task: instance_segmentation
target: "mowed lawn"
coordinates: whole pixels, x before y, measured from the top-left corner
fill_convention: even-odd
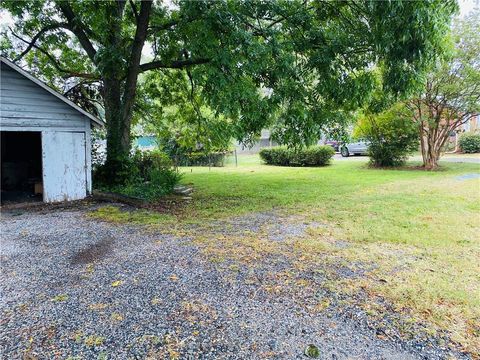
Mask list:
[[[239,166],[229,164],[222,168],[183,168],[184,176],[182,182],[193,186],[195,190],[192,203],[177,217],[150,217],[148,222],[204,223],[261,212],[275,212],[299,222],[322,224],[307,230],[307,236],[295,244],[305,262],[312,263],[340,259],[349,267],[369,265],[365,276],[352,279],[343,279],[331,284],[337,291],[352,295],[361,291],[366,297],[363,305],[373,317],[385,310],[368,298],[382,298],[392,305],[395,311],[405,315],[411,322],[424,324],[432,335],[447,331],[450,339],[474,354],[480,347],[480,179],[480,164],[443,163],[440,171],[426,172],[412,167],[399,170],[368,169],[365,159],[334,160],[331,166],[319,168],[293,168],[266,166],[255,156],[239,157]],[[242,236],[230,240],[231,247],[242,246]],[[348,246],[333,246],[338,241],[345,242]]]
[[[219,218],[239,215],[251,212],[276,210],[328,225],[310,232],[309,246],[306,251],[332,251],[350,261],[374,262],[379,266],[369,279],[382,278],[382,283],[366,280],[347,285],[367,287],[372,293],[379,293],[396,304],[399,310],[412,308],[415,316],[426,319],[434,324],[434,328],[450,330],[454,339],[473,347],[479,346],[480,323],[480,179],[462,174],[480,174],[480,164],[445,163],[439,172],[427,172],[416,170],[376,170],[367,167],[365,162],[358,159],[334,161],[332,165],[322,168],[287,168],[262,165],[256,156],[240,157],[238,168],[231,164],[223,168],[197,168],[185,169],[184,183],[193,184],[196,192],[191,217],[195,219]],[[330,249],[328,239],[333,238],[354,242],[356,246],[344,250]]]

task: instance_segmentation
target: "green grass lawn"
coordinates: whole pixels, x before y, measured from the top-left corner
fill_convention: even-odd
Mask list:
[[[241,156],[237,167],[231,162],[222,168],[183,168],[183,183],[194,185],[194,199],[179,217],[143,216],[137,221],[173,223],[202,223],[251,213],[275,210],[286,216],[295,216],[300,221],[321,223],[326,226],[308,230],[308,237],[298,247],[313,260],[333,256],[349,263],[359,262],[377,264],[365,278],[353,282],[343,281],[336,284],[340,291],[356,291],[362,288],[372,296],[381,296],[393,304],[398,311],[407,311],[414,320],[430,324],[432,331],[448,330],[453,340],[470,350],[480,347],[480,216],[480,178],[460,179],[461,174],[480,173],[480,164],[444,163],[441,171],[427,172],[411,168],[396,170],[380,170],[368,168],[364,159],[336,160],[330,166],[319,168],[287,168],[262,165],[257,156]],[[353,244],[345,249],[332,248],[332,238]],[[98,216],[114,219],[117,213],[106,212]],[[231,246],[240,246],[241,238],[231,240]]]

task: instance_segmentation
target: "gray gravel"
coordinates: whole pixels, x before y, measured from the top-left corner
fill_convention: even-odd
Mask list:
[[[86,217],[86,209],[60,210],[53,209],[45,212],[3,213],[1,221],[1,308],[0,352],[5,359],[33,358],[138,359],[148,358],[219,359],[305,359],[304,350],[309,343],[320,347],[320,359],[443,359],[451,355],[463,357],[426,340],[402,341],[390,336],[381,336],[383,331],[369,324],[365,314],[357,309],[337,306],[341,299],[323,289],[321,271],[307,274],[317,287],[306,290],[293,289],[275,295],[262,289],[261,283],[268,275],[289,266],[287,258],[266,259],[252,270],[242,267],[234,273],[222,270],[207,260],[188,238],[149,232],[140,227],[105,223]],[[276,232],[271,241],[280,241],[286,236],[300,236],[304,225],[288,228],[272,214],[253,214],[234,222],[234,230],[247,227],[249,231],[258,231],[262,224],[271,222]],[[327,297],[332,304],[323,312],[312,313],[305,304]],[[258,282],[252,283],[244,281],[253,271]]]

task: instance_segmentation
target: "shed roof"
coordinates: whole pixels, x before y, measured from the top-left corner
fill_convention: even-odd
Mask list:
[[[59,99],[79,112],[89,118],[94,125],[103,127],[105,125],[104,122],[86,111],[58,92],[40,80],[38,79],[9,60],[2,56],[0,56],[0,61],[8,66],[28,79],[44,89]]]

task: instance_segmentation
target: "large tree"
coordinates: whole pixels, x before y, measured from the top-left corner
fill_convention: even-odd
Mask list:
[[[480,34],[477,27],[480,22],[480,11],[476,10],[464,19],[458,19],[452,29],[452,48],[446,59],[440,61],[427,78],[423,91],[418,96],[406,102],[413,112],[413,118],[418,127],[424,168],[432,170],[437,168],[439,159],[450,134],[475,116],[480,113]]]
[[[277,134],[285,143],[311,143],[325,125],[341,121],[353,110],[369,101],[375,82],[372,70],[377,64],[382,70],[384,89],[395,96],[410,91],[437,53],[456,3],[442,0],[416,1],[332,1],[328,0],[258,1],[153,1],[118,0],[114,1],[5,1],[0,5],[14,17],[15,23],[8,36],[11,41],[3,41],[3,52],[16,62],[23,58],[30,67],[37,68],[53,83],[76,78],[75,86],[86,84],[98,88],[107,126],[107,163],[113,180],[123,158],[129,154],[132,118],[135,109],[139,75],[143,72],[173,70],[185,72],[211,110],[232,120],[235,136],[240,139],[256,133],[263,127],[272,124],[273,119],[281,119]],[[150,60],[142,62],[142,50],[150,48]],[[24,43],[20,50],[15,45],[14,38]],[[160,88],[169,84],[157,83]]]

